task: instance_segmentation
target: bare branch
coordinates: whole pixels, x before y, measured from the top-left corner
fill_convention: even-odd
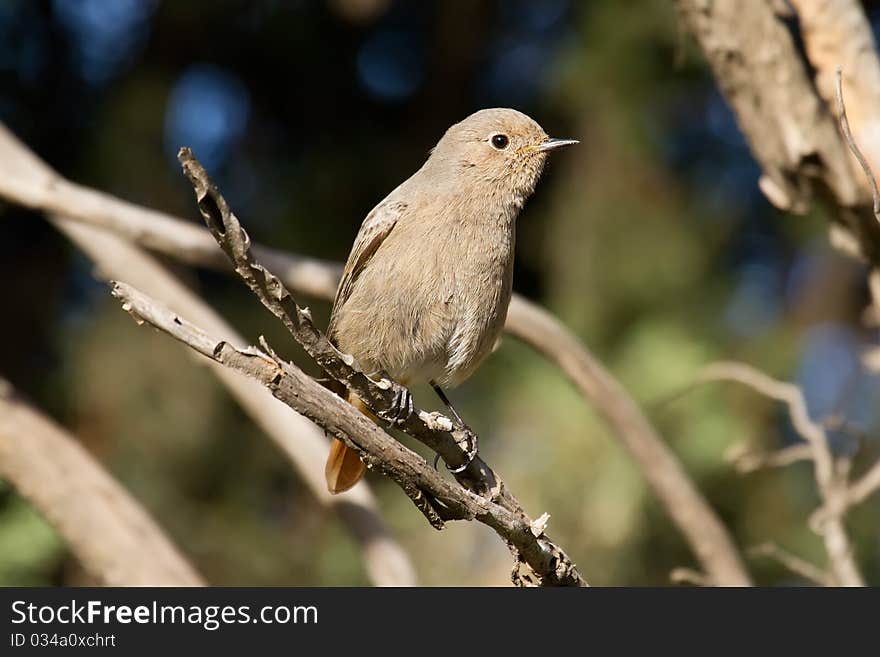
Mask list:
[[[832,586],[835,582],[830,575],[811,563],[785,550],[773,543],[768,542],[754,547],[749,550],[750,555],[769,558],[779,563],[795,574],[821,586]]]
[[[721,381],[731,381],[740,383],[767,397],[786,404],[793,427],[811,446],[814,461],[816,459],[818,446],[819,456],[816,465],[819,479],[826,482],[833,476],[833,464],[830,452],[827,448],[825,433],[823,427],[810,419],[801,390],[793,384],[779,381],[752,367],[743,363],[731,362],[718,362],[705,367],[698,380],[702,382]]]
[[[824,427],[811,419],[801,390],[793,384],[779,381],[746,364],[734,362],[719,362],[706,367],[699,378],[700,382],[721,381],[737,382],[771,399],[782,402],[787,406],[793,427],[807,442],[811,450],[811,458],[814,464],[817,487],[823,503],[821,522],[813,523],[814,527],[824,540],[835,582],[844,586],[863,586],[864,582],[852,554],[852,548],[843,523],[847,490],[846,475],[836,467]]]
[[[847,506],[850,507],[861,503],[880,490],[880,461],[877,461],[864,475],[849,486],[847,497]]]
[[[426,504],[437,519],[475,519],[491,527],[512,546],[518,558],[528,565],[544,585],[586,585],[574,564],[543,532],[533,532],[534,521],[446,480],[421,457],[400,444],[352,406],[313,380],[292,364],[252,347],[241,349],[209,336],[202,330],[128,285],[115,283],[112,294],[123,302],[123,307],[136,318],[147,322],[186,344],[198,352],[235,371],[255,378],[270,390],[274,396],[301,414],[311,419],[358,451],[369,468],[388,476],[404,489],[414,502]]]
[[[700,587],[710,586],[714,585],[712,579],[704,573],[691,569],[682,567],[673,569],[670,573],[670,581],[675,584],[689,584]]]
[[[78,440],[18,396],[7,381],[0,379],[0,477],[6,480],[45,517],[63,538],[86,571],[104,585],[117,586],[203,586],[204,581],[140,504],[81,447]]]
[[[700,562],[716,583],[727,585],[748,585],[750,580],[727,530],[688,476],[671,450],[626,391],[578,339],[547,311],[515,294],[507,316],[507,332],[533,347],[562,370],[632,456],[675,524],[681,530]],[[27,167],[16,164],[6,172],[0,171],[0,195],[14,202],[45,211],[62,210],[77,221],[111,230],[133,241],[181,261],[196,265],[229,270],[229,263],[205,229],[162,213],[146,209],[69,182],[54,174],[50,177],[28,174]],[[332,300],[341,270],[341,265],[289,254],[255,244],[251,248],[255,259],[279,276],[287,287],[295,292]],[[0,154],[25,150],[0,124]],[[18,162],[14,157],[0,157],[0,164]]]
[[[756,452],[743,445],[735,445],[725,454],[725,458],[729,461],[740,474],[747,474],[765,468],[775,468],[784,467],[800,461],[807,461],[812,460],[812,449],[809,444],[803,443],[788,446],[779,450],[768,452]]]

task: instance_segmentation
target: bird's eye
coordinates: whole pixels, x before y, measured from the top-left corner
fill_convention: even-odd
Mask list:
[[[507,147],[509,143],[509,139],[506,135],[502,134],[496,134],[491,137],[491,143],[493,147],[499,150],[503,150]]]

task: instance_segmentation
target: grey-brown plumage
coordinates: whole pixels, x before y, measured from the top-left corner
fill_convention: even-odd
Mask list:
[[[457,384],[469,377],[492,349],[502,329],[511,295],[516,218],[540,177],[548,151],[576,141],[550,139],[539,125],[526,115],[511,109],[483,109],[449,128],[422,167],[369,212],[355,240],[336,295],[328,333],[340,350],[353,355],[367,373],[383,371],[402,384],[431,382],[441,386]],[[337,441],[327,465],[328,486],[333,493],[348,489],[364,472],[356,457]]]

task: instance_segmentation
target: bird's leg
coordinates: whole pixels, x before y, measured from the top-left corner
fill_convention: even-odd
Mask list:
[[[465,470],[476,457],[478,453],[478,442],[476,434],[472,431],[468,431],[471,438],[471,443],[468,447],[467,459],[464,464],[454,469],[447,467],[452,473],[456,474]],[[468,425],[464,422],[440,386],[431,380],[430,384],[439,398],[449,410],[455,419],[460,425],[469,429]],[[437,466],[439,455],[435,455],[434,463],[435,470]]]
[[[430,384],[439,398],[450,411],[460,425],[467,426],[461,418],[457,411],[451,403],[443,390],[435,382],[431,381]]]

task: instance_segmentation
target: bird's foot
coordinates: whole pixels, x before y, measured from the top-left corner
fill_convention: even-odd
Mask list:
[[[453,474],[459,474],[465,471],[471,464],[478,455],[478,437],[473,431],[469,429],[469,439],[468,450],[465,462],[461,465],[455,468],[450,468],[447,463],[447,469]],[[435,461],[435,468],[436,466],[436,459]]]
[[[471,464],[478,455],[478,440],[477,435],[468,428],[470,432],[470,437],[466,461],[461,465],[455,468],[451,468],[447,463],[446,466],[448,471],[453,474],[459,474],[465,471]],[[437,471],[440,458],[440,454],[435,454],[433,461],[433,467]]]
[[[392,428],[399,424],[403,424],[414,412],[414,403],[412,395],[408,389],[400,386],[396,392],[390,408],[382,417],[387,423],[387,428]]]

